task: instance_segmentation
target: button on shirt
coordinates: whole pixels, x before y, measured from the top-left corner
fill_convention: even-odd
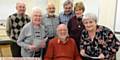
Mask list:
[[[45,27],[47,34],[48,37],[52,37],[56,35],[56,28],[59,23],[59,20],[57,16],[51,16],[45,15],[43,18],[42,22]]]

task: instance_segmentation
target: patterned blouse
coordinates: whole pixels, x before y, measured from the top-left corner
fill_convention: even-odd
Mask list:
[[[103,53],[105,57],[106,60],[114,60],[115,59],[115,55],[118,50],[120,45],[120,41],[116,38],[112,31],[106,27],[97,25],[97,29],[95,37],[94,37],[92,41],[89,36],[87,31],[84,29],[82,32],[82,37],[80,41],[80,49],[84,49],[86,54],[87,54],[94,57],[97,57],[101,54],[99,53]]]

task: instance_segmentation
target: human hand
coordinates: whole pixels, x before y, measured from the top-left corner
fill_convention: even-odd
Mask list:
[[[105,58],[104,54],[102,52],[98,57],[98,58],[103,59]]]
[[[81,51],[80,49],[80,53],[83,57],[85,54],[85,50],[83,48]]]
[[[32,44],[33,45],[29,45],[28,48],[31,52],[32,51],[36,50],[36,46]]]
[[[40,43],[40,48],[45,48],[46,44],[46,41],[44,40],[43,39]]]

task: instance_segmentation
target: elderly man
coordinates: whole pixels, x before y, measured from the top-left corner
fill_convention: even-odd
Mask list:
[[[68,1],[65,1],[63,5],[64,11],[65,12],[61,12],[59,16],[60,23],[66,24],[67,26],[67,24],[70,19],[70,18],[74,16],[74,13],[72,9],[73,5],[73,4],[70,0],[66,0]]]
[[[34,8],[32,12],[32,21],[24,26],[21,32],[17,42],[20,47],[21,45],[21,55],[24,57],[40,57],[40,54],[43,54],[39,52],[43,50],[41,49],[45,47],[46,35],[44,27],[41,23],[42,17],[42,16],[41,12],[39,8]]]
[[[56,36],[56,28],[59,23],[59,19],[58,18],[55,14],[55,5],[52,3],[48,3],[47,12],[48,13],[44,16],[42,21],[44,26],[45,26],[48,38],[48,41],[46,43],[46,48],[44,54],[46,51],[49,40],[50,40],[55,37],[53,36]]]
[[[42,22],[43,20],[43,25],[44,25],[47,31],[49,39],[53,38],[56,34],[56,30],[55,30],[57,26],[59,23],[58,17],[55,15],[55,5],[52,3],[48,3],[47,12],[48,13],[44,16]]]
[[[30,20],[29,16],[25,14],[26,8],[25,3],[21,1],[20,0],[17,4],[16,2],[16,7],[17,13],[15,13],[9,16],[7,20],[6,29],[7,34],[10,38],[11,40],[16,41],[11,44],[11,50],[14,58],[15,57],[20,57],[21,56],[20,53],[20,48],[16,43],[16,42],[21,31],[21,30],[25,24],[29,22]]]
[[[74,40],[68,36],[68,30],[66,25],[65,24],[62,24],[58,25],[58,26],[56,30],[57,30],[57,37],[56,37],[51,40],[50,40],[46,54],[44,57],[44,60],[81,60],[79,53],[78,53],[76,45]]]

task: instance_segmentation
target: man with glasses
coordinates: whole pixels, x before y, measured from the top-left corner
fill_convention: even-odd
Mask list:
[[[65,12],[61,12],[59,16],[60,23],[66,24],[66,26],[68,22],[73,15],[74,17],[74,13],[72,9],[73,7],[73,3],[71,1],[67,0],[68,1],[65,1],[63,5],[64,11]]]

